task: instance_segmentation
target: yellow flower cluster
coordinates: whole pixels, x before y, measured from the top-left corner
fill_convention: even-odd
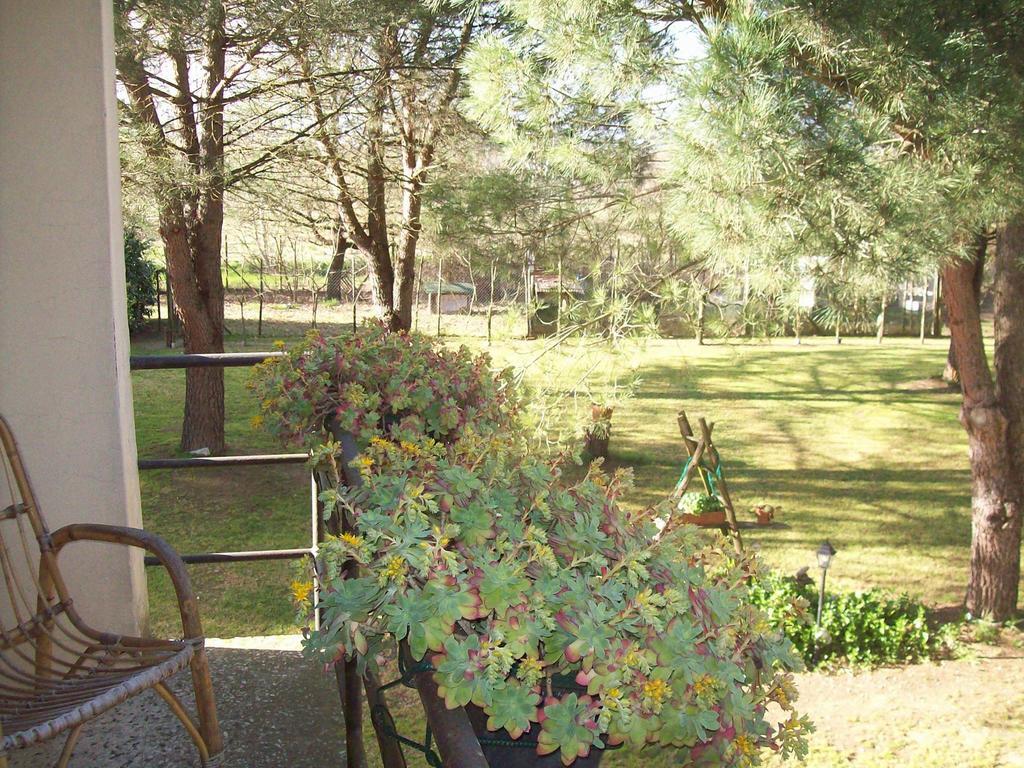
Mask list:
[[[746,734],[740,734],[733,740],[733,746],[738,758],[737,765],[744,767],[753,765],[753,760],[757,752],[757,746],[754,740]]]
[[[771,696],[783,709],[790,709],[798,694],[792,678],[787,676],[780,679]]]
[[[517,676],[526,686],[531,687],[537,684],[543,674],[543,663],[538,659],[531,657],[526,657],[519,661],[517,669]]]
[[[342,533],[339,538],[343,542],[356,549],[360,548],[363,545],[364,541],[362,537],[358,535],[350,533]]]
[[[722,688],[722,683],[711,675],[705,674],[695,680],[692,686],[694,694],[699,701],[704,704],[709,705],[716,703],[720,695]]]
[[[390,558],[386,566],[379,576],[379,581],[382,585],[391,582],[396,582],[403,579],[407,571],[407,565],[405,561],[401,556],[396,555]]]
[[[438,546],[442,548],[446,547],[450,542],[450,537],[437,526],[433,526],[433,533],[437,541]]]
[[[291,588],[294,601],[298,603],[303,603],[307,601],[312,591],[313,587],[312,581],[305,581],[293,580],[291,583]]]
[[[669,694],[670,690],[668,685],[664,680],[656,679],[652,679],[644,683],[642,691],[645,705],[655,714],[661,711],[663,701]]]

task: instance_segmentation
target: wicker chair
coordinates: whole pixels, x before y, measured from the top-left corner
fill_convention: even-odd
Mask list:
[[[0,569],[7,592],[0,602],[0,767],[10,751],[68,734],[56,766],[66,767],[84,723],[145,689],[153,688],[181,721],[197,747],[203,766],[216,765],[223,748],[197,605],[184,564],[171,547],[158,537],[138,529],[92,524],[72,524],[50,533],[44,522],[7,423],[0,416],[0,459],[12,504],[0,509]],[[92,629],[79,615],[58,566],[58,555],[68,543],[84,540],[114,543],[143,548],[156,557],[168,571],[178,598],[184,634],[183,640],[165,640],[118,635]],[[190,666],[199,716],[196,722],[164,681],[185,668]]]

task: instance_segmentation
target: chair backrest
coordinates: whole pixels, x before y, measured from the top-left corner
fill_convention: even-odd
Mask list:
[[[0,486],[0,577],[5,587],[3,598],[0,602],[0,655],[7,657],[6,661],[21,666],[21,662],[10,658],[12,654],[35,663],[40,640],[45,645],[59,618],[71,611],[71,602],[64,583],[57,569],[55,556],[50,548],[50,532],[45,524],[11,430],[5,419],[0,415],[0,462],[5,481]],[[75,617],[71,615],[62,617],[74,623]]]

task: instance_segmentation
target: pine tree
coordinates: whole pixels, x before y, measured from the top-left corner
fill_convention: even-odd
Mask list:
[[[619,126],[652,142],[671,157],[668,179],[677,188],[676,215],[696,251],[724,263],[742,263],[767,280],[791,283],[810,259],[852,284],[875,281],[879,287],[897,276],[941,266],[953,346],[963,388],[961,417],[970,445],[973,492],[971,571],[965,603],[972,612],[1003,620],[1016,610],[1020,572],[1021,516],[1024,512],[1024,211],[1020,204],[1024,173],[1024,10],[1014,3],[900,1],[823,3],[758,0],[746,4],[556,0],[515,4],[528,28],[518,40],[494,42],[477,77],[491,104],[516,104],[516,111],[490,111],[507,122],[504,133],[511,143],[532,128],[573,135],[574,125],[549,119],[595,114],[595,93],[610,101]],[[993,260],[995,351],[992,369],[986,359],[975,282],[992,230],[996,246]]]

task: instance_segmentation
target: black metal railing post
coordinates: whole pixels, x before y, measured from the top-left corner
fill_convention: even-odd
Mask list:
[[[131,356],[130,362],[131,371],[183,369],[201,367],[250,367],[269,359],[284,356],[284,352],[255,352],[141,356]],[[315,477],[311,472],[310,479],[312,516],[310,546],[306,548],[182,554],[182,560],[188,564],[200,564],[298,559],[316,556],[321,535],[321,528],[317,488]],[[138,470],[230,467],[263,465],[304,464],[309,458],[307,453],[290,453],[176,458],[138,459]],[[154,557],[145,557],[146,566],[160,565]]]

